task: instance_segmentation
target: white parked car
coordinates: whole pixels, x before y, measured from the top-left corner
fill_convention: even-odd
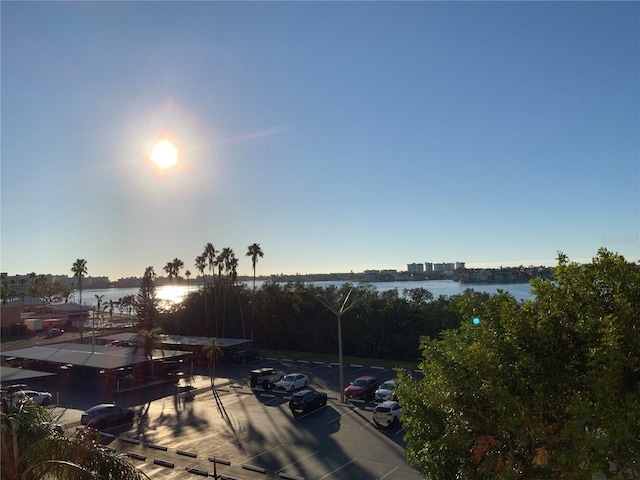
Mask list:
[[[382,402],[390,400],[398,400],[394,392],[395,384],[395,380],[392,379],[384,382],[375,392],[375,402]]]
[[[42,392],[31,390],[20,390],[12,393],[12,404],[15,405],[21,402],[26,401],[33,401],[40,405],[49,405],[52,400],[52,394],[48,392]]]
[[[377,426],[381,427],[385,427],[399,423],[402,411],[400,404],[396,401],[386,401],[376,406],[374,410],[373,419]]]
[[[290,392],[294,390],[308,386],[308,378],[306,375],[298,373],[293,373],[285,376],[275,385],[276,389],[283,390]]]

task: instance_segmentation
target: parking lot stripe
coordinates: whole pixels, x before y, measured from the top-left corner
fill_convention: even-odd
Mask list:
[[[355,458],[341,466],[317,480],[322,480],[329,477],[335,473],[336,472],[349,465],[357,460],[357,458]]]
[[[261,453],[252,457],[246,459],[244,462],[247,462],[259,457],[274,450],[282,447],[282,444],[280,444],[276,446]]]
[[[307,458],[316,454],[319,453],[319,450],[317,450],[301,458],[295,462],[289,464],[277,471],[277,473],[279,473],[296,464],[306,459]]]
[[[289,480],[305,480],[305,477],[298,476],[294,475],[291,475],[280,471],[279,476],[282,478]]]
[[[260,473],[266,474],[266,470],[265,468],[247,464],[243,464],[242,467],[244,469]]]
[[[191,467],[185,467],[185,470],[186,472],[208,477],[209,475],[209,473],[207,471]]]
[[[382,480],[386,478],[397,470],[400,467],[396,467],[389,472],[380,478],[379,480]]]

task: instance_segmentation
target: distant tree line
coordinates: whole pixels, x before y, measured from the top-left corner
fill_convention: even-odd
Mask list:
[[[159,311],[157,324],[165,333],[201,336],[215,335],[220,338],[251,338],[255,347],[267,349],[301,351],[337,355],[337,316],[322,304],[321,299],[338,310],[349,292],[354,305],[341,319],[344,355],[410,361],[418,361],[420,338],[424,336],[435,338],[444,330],[459,327],[462,318],[458,310],[458,296],[436,298],[424,288],[407,289],[400,293],[396,290],[380,291],[370,284],[350,284],[322,287],[302,282],[276,283],[267,281],[253,294],[249,287],[221,277],[215,289],[209,285],[189,294],[181,304]],[[469,289],[462,296],[474,295],[488,298],[489,294],[479,294]]]

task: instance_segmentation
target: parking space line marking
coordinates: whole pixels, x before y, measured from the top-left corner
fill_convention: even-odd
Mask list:
[[[244,460],[242,463],[245,463],[249,461],[259,457],[263,455],[281,447],[282,447],[282,444],[280,444],[276,446],[259,454]]]
[[[330,476],[334,473],[349,465],[357,460],[357,458],[354,458],[354,459],[347,463],[330,472],[324,476],[317,480],[322,480]]]
[[[397,470],[400,467],[396,467],[389,472],[380,478],[379,480],[382,480],[386,478]]]
[[[293,465],[294,465],[306,459],[307,458],[316,454],[320,451],[318,450],[317,450],[313,452],[304,457],[301,458],[295,462],[291,463],[280,469],[275,473],[277,473],[281,472]]]
[[[359,428],[362,429],[363,429],[374,424],[374,422],[370,421],[366,423]]]

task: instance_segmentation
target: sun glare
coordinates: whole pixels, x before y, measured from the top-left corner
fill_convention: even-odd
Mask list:
[[[152,149],[150,156],[151,159],[159,168],[164,169],[171,167],[177,164],[178,156],[179,152],[170,141],[164,140],[155,144]]]

